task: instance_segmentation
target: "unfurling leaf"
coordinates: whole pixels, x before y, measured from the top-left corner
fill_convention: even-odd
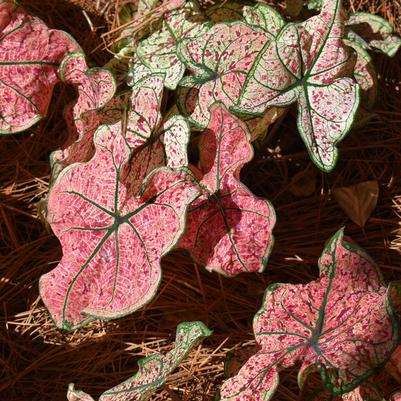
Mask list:
[[[333,190],[333,194],[336,200],[347,215],[353,222],[361,227],[363,227],[373,211],[376,207],[379,193],[379,187],[377,181],[368,181],[346,187],[337,188]]]
[[[396,54],[401,45],[401,38],[395,35],[391,26],[385,19],[379,16],[363,12],[359,12],[351,15],[346,24],[349,29],[347,36],[349,39],[355,42],[365,49],[378,51],[392,57]]]
[[[157,389],[163,385],[171,374],[187,356],[191,350],[199,344],[204,338],[209,336],[212,332],[201,322],[186,322],[180,323],[177,327],[175,348],[165,355],[157,353],[138,361],[139,370],[135,375],[122,383],[105,392],[100,396],[99,401],[147,401]],[[74,385],[70,383],[67,396],[69,401],[93,401],[92,397],[81,391],[75,390]]]
[[[67,121],[68,134],[68,138],[62,149],[53,153],[52,158],[52,163],[56,163],[62,168],[73,163],[88,161],[93,155],[93,134],[100,125],[113,122],[111,117],[117,118],[114,122],[121,119],[121,113],[114,116],[103,110],[106,105],[113,100],[115,94],[116,86],[113,76],[109,71],[101,68],[96,68],[88,69],[84,53],[70,53],[62,62],[60,66],[59,73],[61,80],[76,87],[78,94],[77,100],[66,108],[65,113],[65,117]],[[118,106],[114,104],[113,107]]]
[[[209,107],[216,101],[220,101],[227,107],[232,106],[237,100],[248,73],[255,59],[265,43],[270,37],[269,33],[253,27],[243,22],[235,22],[227,24],[216,24],[204,35],[193,40],[183,40],[178,47],[178,55],[190,71],[191,75],[185,77],[178,83],[177,104],[182,114],[187,117],[194,124],[203,128],[207,126],[210,118]]]
[[[50,312],[57,327],[68,330],[76,328],[96,318],[112,319],[126,315],[150,302],[157,290],[161,278],[160,258],[174,246],[184,230],[185,214],[188,205],[198,193],[190,175],[183,170],[157,169],[147,177],[138,196],[132,197],[131,183],[124,180],[124,171],[131,160],[131,151],[123,135],[121,123],[101,126],[96,133],[94,140],[96,152],[90,162],[70,165],[62,171],[53,186],[48,199],[48,220],[63,249],[63,256],[58,266],[40,278],[40,291],[43,301]]]
[[[399,319],[394,308],[394,301],[400,295],[401,283],[393,282],[387,288],[383,282],[379,271],[374,263],[364,251],[343,240],[343,231],[341,230],[332,237],[319,259],[320,278],[308,284],[273,284],[267,288],[261,310],[255,316],[253,324],[255,337],[260,350],[246,362],[237,375],[224,383],[221,390],[221,401],[269,401],[278,387],[280,370],[292,367],[299,361],[303,362],[298,375],[298,383],[302,389],[312,371],[320,371],[322,381],[329,393],[339,395],[349,392],[361,385],[383,368],[396,348],[400,340]]]
[[[253,156],[249,133],[244,123],[229,113],[221,103],[216,103],[210,109],[211,119],[207,129],[203,134],[199,143],[200,155],[200,188],[203,194],[191,204],[187,218],[187,229],[181,241],[177,246],[189,250],[193,257],[205,265],[208,270],[213,270],[228,276],[234,276],[242,272],[261,272],[266,265],[273,243],[272,231],[275,224],[275,216],[274,209],[268,201],[256,197],[239,181],[239,175],[242,168]]]
[[[50,29],[39,19],[28,15],[23,9],[11,1],[0,0],[0,52],[1,56],[0,65],[0,134],[17,133],[29,128],[45,116],[50,102],[54,86],[58,82],[57,69],[63,58],[70,52],[80,50],[79,46],[69,35],[62,31]]]
[[[245,82],[237,106],[230,108],[235,112],[256,115],[262,113],[266,108],[274,106],[284,106],[298,102],[298,129],[314,163],[324,171],[331,171],[335,166],[338,152],[336,145],[346,134],[350,128],[359,103],[359,89],[357,84],[349,77],[353,63],[350,55],[342,41],[344,30],[340,0],[326,0],[319,15],[298,24],[288,24],[283,27],[275,40],[267,42],[259,54]]]

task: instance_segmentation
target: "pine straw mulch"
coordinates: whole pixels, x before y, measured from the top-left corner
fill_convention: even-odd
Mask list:
[[[231,280],[205,271],[179,252],[172,253],[163,261],[163,280],[159,293],[148,307],[128,317],[112,322],[96,322],[76,332],[65,334],[56,330],[38,297],[38,280],[40,275],[54,268],[61,256],[59,243],[43,223],[36,205],[47,193],[49,173],[48,154],[62,143],[65,129],[60,110],[70,92],[57,89],[48,119],[26,133],[0,138],[0,223],[1,227],[0,286],[0,399],[7,401],[46,401],[65,400],[68,382],[72,382],[95,397],[105,390],[131,376],[137,369],[136,360],[157,351],[165,352],[171,348],[176,326],[181,321],[202,320],[214,331],[213,335],[194,351],[153,399],[158,400],[212,400],[223,378],[223,360],[227,351],[252,342],[251,318],[260,306],[265,287],[273,282],[305,283],[317,277],[316,263],[325,242],[339,227],[345,226],[347,235],[364,247],[378,263],[388,281],[401,278],[401,53],[393,59],[377,56],[376,63],[380,76],[380,95],[370,119],[355,129],[340,145],[340,161],[333,174],[322,174],[312,165],[296,131],[294,114],[290,113],[281,121],[279,130],[274,128],[252,162],[245,169],[243,179],[256,194],[269,198],[275,206],[278,220],[274,233],[276,241],[266,273],[258,275],[242,275]],[[100,37],[112,24],[117,1],[75,0],[26,0],[21,3],[54,27],[67,30],[76,37],[92,61],[101,66],[108,58],[107,51],[92,51],[102,45]],[[349,220],[333,198],[332,188],[376,179],[381,187],[378,205],[363,230]],[[386,17],[401,29],[401,7],[397,1],[353,0],[350,6],[353,10],[368,9]],[[282,384],[276,396],[277,400],[299,400],[294,370],[282,373]],[[394,383],[388,384],[389,392],[395,390]]]

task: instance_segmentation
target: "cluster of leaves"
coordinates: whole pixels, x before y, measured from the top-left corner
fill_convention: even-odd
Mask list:
[[[301,22],[286,22],[274,8],[261,3],[251,6],[232,1],[203,11],[195,1],[143,1],[122,11],[136,16],[126,27],[123,40],[116,45],[117,56],[104,68],[89,68],[81,48],[65,33],[47,28],[44,23],[26,13],[12,0],[0,0],[0,50],[4,57],[0,64],[0,83],[2,91],[0,133],[15,133],[30,127],[46,113],[54,86],[58,81],[75,87],[78,97],[64,109],[69,136],[63,147],[51,155],[52,175],[46,210],[47,220],[61,244],[64,255],[56,268],[40,278],[40,294],[57,327],[71,331],[95,319],[114,319],[131,313],[153,300],[161,280],[161,257],[174,248],[184,248],[209,270],[231,277],[243,272],[262,272],[273,246],[274,209],[267,200],[257,198],[239,179],[242,167],[253,158],[252,142],[265,132],[285,108],[296,102],[298,110],[298,129],[314,163],[325,172],[333,169],[337,159],[337,144],[347,133],[359,108],[361,89],[366,95],[366,108],[374,101],[376,77],[367,49],[394,55],[401,43],[384,20],[364,13],[346,16],[339,0],[322,0],[319,13]],[[373,261],[361,250],[344,241],[340,230],[326,247],[319,262],[320,279],[306,285],[275,284],[267,289],[263,306],[253,322],[259,350],[221,390],[222,400],[268,400],[276,391],[280,371],[302,361],[298,384],[304,388],[311,372],[320,371],[324,387],[320,400],[349,394],[358,400],[371,393],[369,380],[383,368],[400,341],[396,299],[400,291],[398,283],[385,286]],[[145,400],[185,356],[190,347],[210,332],[200,323],[188,323],[178,327],[176,349],[166,356],[157,355],[141,361],[139,374],[101,396],[101,400]],[[115,78],[126,55],[130,55],[129,89]],[[197,131],[199,159],[189,164],[187,147],[191,139],[191,131]],[[71,385],[68,396],[70,400],[93,400]],[[176,106],[165,112],[169,91],[175,91]],[[139,21],[156,17],[159,22],[153,30]]]

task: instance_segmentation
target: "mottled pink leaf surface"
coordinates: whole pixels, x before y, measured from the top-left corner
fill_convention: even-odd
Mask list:
[[[62,171],[53,186],[48,199],[48,220],[63,249],[63,258],[55,269],[41,277],[40,284],[41,296],[56,325],[62,329],[71,330],[96,318],[111,319],[125,315],[147,304],[156,293],[160,280],[160,258],[174,246],[184,229],[186,207],[198,193],[190,175],[183,170],[158,169],[148,176],[138,196],[132,197],[129,184],[124,181],[122,172],[131,159],[131,151],[125,140],[120,123],[101,126],[95,134],[95,155],[89,162],[70,165]]]
[[[106,109],[103,108],[113,100],[115,94],[116,86],[113,76],[108,70],[100,68],[88,68],[84,53],[72,53],[63,59],[63,61],[60,66],[59,73],[61,80],[66,83],[75,86],[78,92],[78,96],[75,102],[67,107],[65,111],[65,118],[67,122],[68,134],[68,138],[62,150],[54,152],[51,162],[59,164],[61,168],[76,162],[88,161],[93,155],[94,150],[93,143],[93,136],[96,130],[101,124],[114,122],[121,119],[121,113],[110,113],[111,109],[119,107],[116,101]]]
[[[399,319],[394,310],[394,300],[400,296],[400,282],[393,282],[386,288],[375,264],[364,251],[343,240],[343,231],[339,230],[332,238],[319,259],[320,278],[308,284],[273,284],[267,288],[262,308],[255,316],[253,326],[257,344],[261,347],[260,351],[250,358],[237,375],[223,384],[221,391],[221,399],[225,401],[265,401],[270,399],[278,386],[280,370],[291,367],[298,361],[303,362],[297,379],[302,388],[312,370],[320,370],[322,381],[330,393],[339,395],[353,390],[384,367],[399,342]]]
[[[177,104],[182,114],[188,117],[191,122],[200,127],[207,127],[210,117],[209,106],[216,101],[221,101],[227,108],[237,102],[240,92],[253,63],[266,42],[271,38],[269,34],[261,29],[253,27],[243,22],[234,22],[232,23],[223,23],[214,25],[206,34],[193,40],[183,40],[178,47],[178,55],[190,71],[190,75],[182,79],[179,84]]]
[[[244,123],[229,113],[221,103],[215,103],[210,109],[211,119],[207,129],[203,134],[199,143],[200,155],[200,187],[203,194],[191,205],[187,218],[187,229],[184,236],[178,246],[189,250],[193,257],[205,265],[208,270],[213,270],[228,276],[233,276],[241,272],[260,272],[265,268],[273,242],[272,230],[275,224],[275,216],[274,209],[268,201],[256,197],[240,182],[239,175],[243,166],[253,158],[253,151],[250,142],[250,135]]]
[[[27,14],[23,9],[10,1],[0,0],[0,52],[1,56],[0,65],[0,133],[5,134],[20,132],[28,128],[37,122],[46,114],[51,98],[54,86],[58,82],[57,69],[63,58],[70,52],[80,50],[79,45],[68,35],[62,31],[50,29],[40,20]]]
[[[157,353],[138,361],[139,370],[135,375],[122,383],[105,392],[100,396],[99,401],[147,401],[158,388],[163,386],[169,376],[187,356],[191,350],[199,344],[204,338],[209,336],[212,332],[201,322],[183,322],[177,326],[175,346],[173,350],[164,355]],[[69,401],[93,401],[92,397],[81,391],[75,389],[73,384],[70,384],[68,391],[67,397]]]
[[[298,102],[298,129],[314,163],[324,171],[330,171],[334,168],[338,154],[336,145],[346,134],[350,128],[359,103],[359,88],[356,82],[351,78],[353,62],[349,52],[342,41],[344,34],[344,25],[340,0],[325,0],[320,14],[298,24],[288,24],[284,26],[274,41],[266,43],[259,53],[245,82],[238,103],[231,109],[236,112],[250,114],[260,114],[267,108],[273,106],[284,106]]]

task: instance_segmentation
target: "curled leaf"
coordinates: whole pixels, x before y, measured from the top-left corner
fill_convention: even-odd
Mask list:
[[[200,155],[200,187],[203,193],[190,207],[187,218],[187,229],[184,236],[178,246],[189,250],[193,257],[205,265],[208,270],[213,270],[228,276],[234,276],[242,272],[261,272],[266,265],[273,243],[272,231],[275,223],[275,216],[274,209],[268,201],[256,197],[239,181],[239,175],[243,165],[252,159],[253,154],[248,131],[244,123],[229,113],[221,103],[216,103],[210,108],[211,120],[199,143]]]
[[[355,42],[365,49],[378,51],[392,57],[396,54],[401,45],[401,38],[394,34],[392,26],[382,17],[368,13],[362,12],[352,13],[346,24],[349,29],[347,38]]]
[[[319,260],[320,278],[305,285],[283,284],[273,284],[267,288],[261,310],[255,315],[253,324],[256,341],[261,349],[248,360],[237,375],[223,384],[220,397],[224,401],[242,401],[246,400],[263,401],[270,400],[278,386],[280,370],[294,366],[298,360],[303,362],[298,375],[298,383],[302,389],[309,375],[316,369],[320,371],[322,381],[330,394],[339,395],[352,391],[365,382],[383,368],[396,348],[400,340],[399,319],[394,308],[394,300],[398,297],[401,286],[400,282],[393,282],[387,288],[383,282],[378,268],[364,251],[343,240],[343,231],[339,230],[333,237],[324,250]]]
[[[147,401],[157,389],[164,385],[168,377],[179,365],[187,356],[191,350],[199,344],[204,338],[209,336],[212,332],[201,322],[189,322],[181,323],[177,326],[175,348],[165,355],[157,353],[138,361],[139,370],[135,375],[122,383],[105,392],[100,396],[99,401]],[[69,401],[93,401],[91,397],[81,391],[74,390],[74,384],[70,384],[67,397]]]
[[[341,0],[325,0],[320,15],[311,18],[300,24],[288,24],[284,26],[274,41],[267,42],[259,54],[247,78],[236,106],[231,108],[235,112],[253,115],[262,113],[266,108],[274,106],[286,106],[294,102],[298,102],[298,129],[314,163],[324,171],[331,171],[335,165],[338,153],[336,145],[346,134],[350,128],[359,103],[359,87],[349,76],[352,58],[342,41],[344,33],[341,4]]]
[[[57,327],[68,330],[74,329],[96,318],[112,319],[126,315],[150,302],[157,290],[161,278],[160,258],[174,246],[184,229],[186,207],[198,193],[190,175],[183,170],[158,169],[148,176],[138,196],[132,197],[130,183],[123,180],[123,172],[131,158],[131,151],[125,140],[120,123],[101,126],[96,133],[94,141],[96,150],[94,157],[88,162],[71,165],[63,170],[54,184],[48,199],[48,220],[63,249],[63,256],[58,266],[40,278],[40,292],[43,301],[50,312]]]
[[[13,2],[0,0],[0,52],[1,56],[0,67],[0,134],[7,134],[20,132],[32,126],[45,116],[50,102],[54,86],[58,82],[57,69],[63,58],[70,52],[80,50],[79,46],[69,35],[62,31],[50,29],[40,20],[27,14],[24,10]]]
[[[218,3],[207,8],[205,12],[207,16],[213,24],[224,22],[232,22],[242,20],[243,16],[242,12],[244,7],[244,3],[242,1],[230,0],[222,3]]]
[[[68,138],[62,150],[55,152],[52,157],[52,163],[56,163],[63,167],[76,162],[88,161],[93,155],[93,135],[99,125],[109,123],[115,118],[120,119],[121,115],[116,114],[109,119],[110,114],[107,109],[103,110],[106,105],[112,101],[116,89],[116,85],[112,74],[107,70],[100,68],[95,68],[89,69],[86,62],[84,54],[74,52],[65,57],[60,66],[59,73],[61,80],[66,83],[73,85],[77,88],[78,96],[77,100],[65,110],[65,117],[67,121],[68,134]],[[114,102],[111,108],[118,107]]]
[[[333,195],[341,207],[347,215],[353,222],[361,227],[363,227],[373,211],[376,207],[379,193],[379,187],[377,181],[367,181],[361,183],[346,187],[335,188],[333,191]]]

